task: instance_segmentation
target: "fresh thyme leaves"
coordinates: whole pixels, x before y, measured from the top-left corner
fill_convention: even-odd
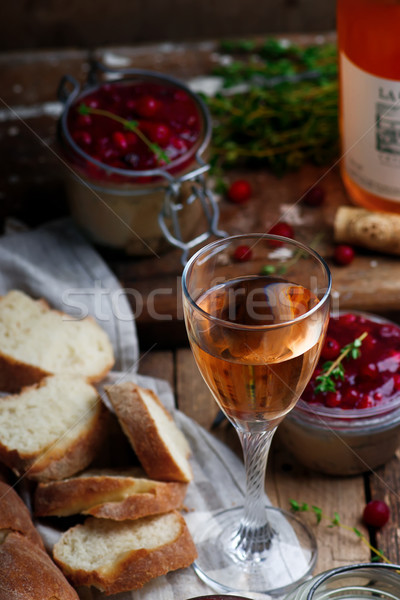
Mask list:
[[[300,166],[307,161],[324,164],[336,157],[338,152],[338,126],[337,111],[338,99],[336,46],[332,44],[304,47],[292,44],[286,45],[275,39],[269,39],[260,44],[245,40],[240,42],[224,42],[220,49],[232,59],[216,67],[213,73],[223,79],[223,90],[212,97],[205,97],[214,121],[212,144],[213,166],[218,167],[232,167],[244,164],[268,167],[276,174],[281,175]]]
[[[368,334],[366,331],[352,342],[343,347],[338,357],[335,361],[329,361],[325,362],[322,368],[322,373],[315,378],[318,383],[314,389],[315,393],[328,392],[336,392],[336,387],[335,380],[344,379],[345,369],[342,363],[343,359],[348,356],[353,359],[357,359],[361,353],[360,349],[363,341]]]
[[[369,541],[359,529],[342,523],[339,514],[335,511],[333,517],[329,517],[324,514],[322,509],[316,506],[290,499],[289,502],[291,509],[295,512],[313,512],[316,517],[317,524],[320,524],[322,520],[328,521],[328,527],[330,528],[339,527],[345,530],[353,532],[360,540],[363,543],[370,549],[374,556],[371,561],[382,561],[390,564],[391,562],[380,550],[371,545]]]
[[[107,110],[91,107],[83,103],[81,103],[78,108],[78,112],[83,115],[88,115],[92,114],[109,118],[121,124],[126,129],[135,133],[162,162],[169,164],[170,160],[167,154],[156,144],[150,141],[144,133],[139,129],[139,125],[137,121],[125,119]]]

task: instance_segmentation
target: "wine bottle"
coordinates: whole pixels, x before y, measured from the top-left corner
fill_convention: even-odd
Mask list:
[[[342,145],[341,173],[343,181],[351,200],[355,203],[373,210],[382,210],[400,213],[400,6],[400,0],[337,0],[337,20],[340,84],[340,126]]]

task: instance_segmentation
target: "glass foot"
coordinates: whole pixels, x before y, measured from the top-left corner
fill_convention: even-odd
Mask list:
[[[228,509],[212,514],[207,522],[195,536],[195,541],[199,556],[193,565],[198,576],[210,587],[217,592],[243,594],[250,593],[276,597],[285,595],[311,574],[316,562],[317,550],[315,537],[300,520],[292,514],[277,508],[265,506],[265,514],[268,525],[254,531],[242,530],[240,524],[244,507]]]

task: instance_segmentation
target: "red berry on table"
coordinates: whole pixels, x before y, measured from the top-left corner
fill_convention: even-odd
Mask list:
[[[235,260],[240,262],[244,262],[250,260],[252,255],[252,251],[250,247],[246,245],[239,245],[235,250],[233,255]]]
[[[355,251],[351,246],[342,244],[335,247],[334,253],[334,260],[337,264],[342,266],[350,264],[353,260],[355,256]]]
[[[388,506],[384,501],[378,500],[371,500],[365,507],[363,513],[363,520],[366,525],[374,527],[379,528],[383,526],[388,522],[390,515],[390,510]]]
[[[321,355],[324,360],[333,360],[339,356],[340,350],[340,344],[335,339],[331,337],[327,337],[322,348]]]
[[[324,202],[325,194],[324,190],[320,186],[316,185],[306,191],[303,197],[303,202],[309,206],[315,207],[320,206]]]
[[[229,186],[228,193],[228,197],[232,203],[240,204],[244,203],[248,201],[252,194],[252,188],[250,184],[247,180],[236,180]]]
[[[139,115],[143,117],[148,118],[153,117],[159,111],[160,105],[159,101],[155,98],[146,94],[145,96],[140,97],[137,101],[136,105],[136,109]]]
[[[290,224],[287,223],[283,221],[279,222],[272,226],[268,232],[269,234],[276,235],[289,238],[294,239],[295,235],[294,236],[294,231]],[[268,244],[273,247],[275,246],[278,247],[284,243],[282,242],[272,240],[268,240]]]

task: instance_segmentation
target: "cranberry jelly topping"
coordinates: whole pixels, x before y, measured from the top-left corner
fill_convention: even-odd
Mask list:
[[[308,385],[302,395],[302,400],[312,404],[320,404],[330,408],[353,409],[363,409],[385,404],[400,396],[400,327],[390,324],[379,323],[359,315],[353,314],[345,314],[336,319],[330,319],[326,338],[319,362]],[[315,393],[315,389],[318,384],[316,377],[322,372],[323,366],[327,361],[334,361],[340,354],[342,348],[359,337],[365,332],[368,334],[363,341],[360,349],[361,353],[358,358],[345,357],[342,362],[344,369],[344,379],[334,379],[336,391]]]
[[[103,85],[94,91],[78,98],[70,108],[67,118],[67,125],[70,135],[81,150],[98,161],[114,168],[133,171],[149,170],[166,166],[175,162],[188,152],[199,140],[202,124],[198,108],[193,98],[183,90],[172,85],[157,82],[137,81],[133,82],[128,80]],[[109,116],[90,113],[91,109],[106,111],[122,119],[132,122],[137,130],[133,131],[123,123]],[[91,177],[102,177],[101,170],[88,161],[83,167]],[[87,114],[82,114],[82,104],[88,107]],[[154,143],[160,152],[156,152],[150,147]],[[79,165],[83,161],[77,159]]]

